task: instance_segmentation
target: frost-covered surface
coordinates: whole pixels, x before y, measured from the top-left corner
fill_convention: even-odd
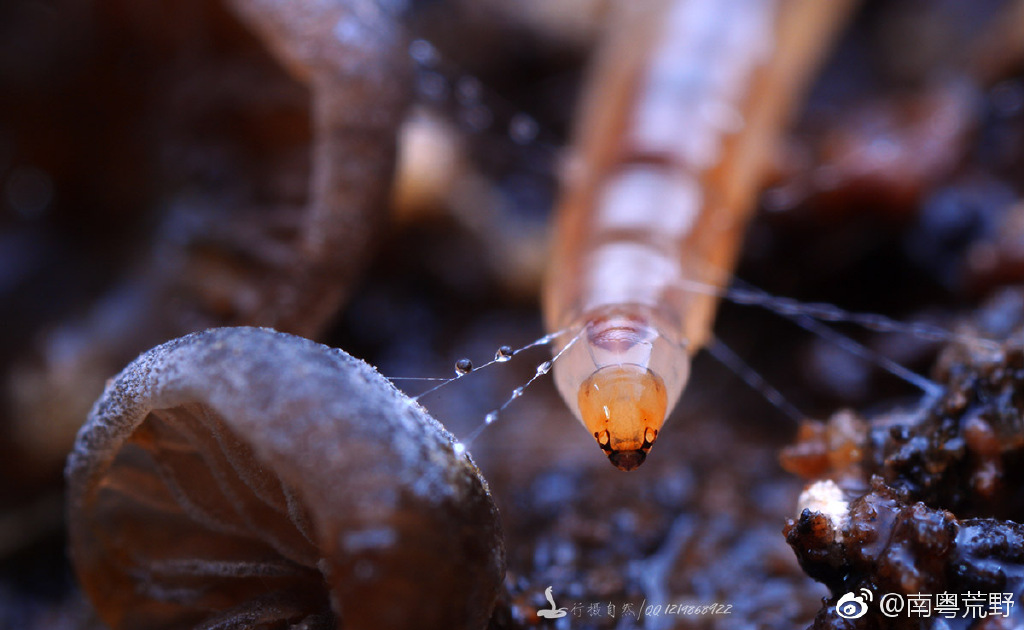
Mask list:
[[[67,466],[72,553],[81,582],[106,621],[116,627],[157,627],[208,620],[213,608],[256,628],[279,620],[318,619],[333,625],[330,608],[342,613],[348,627],[417,627],[421,624],[477,628],[485,622],[503,572],[503,558],[497,514],[481,477],[469,458],[454,455],[451,434],[366,364],[336,349],[266,329],[213,329],[178,339],[146,352],[111,381],[80,434]]]

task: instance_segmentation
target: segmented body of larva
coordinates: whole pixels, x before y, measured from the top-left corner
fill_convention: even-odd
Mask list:
[[[686,384],[691,356],[708,341],[718,298],[686,290],[684,280],[720,285],[727,283],[767,162],[795,104],[853,3],[810,0],[681,0],[623,4],[618,22],[599,56],[584,103],[576,146],[558,210],[554,255],[544,293],[548,331],[565,331],[554,352],[568,349],[554,367],[555,381],[563,398],[617,468],[631,471],[642,463]]]

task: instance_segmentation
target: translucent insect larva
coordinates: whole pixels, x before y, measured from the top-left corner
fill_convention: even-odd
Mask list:
[[[688,378],[690,361],[685,339],[669,337],[667,322],[658,320],[653,310],[635,304],[590,312],[580,339],[553,367],[555,382],[561,394],[616,467],[632,471],[644,461],[659,432],[668,412],[677,402]]]
[[[718,298],[684,290],[686,279],[720,286],[727,280],[770,152],[803,88],[853,2],[809,0],[668,0],[620,4],[623,14],[598,59],[584,102],[584,112],[557,217],[554,258],[545,286],[545,317],[549,332],[565,330],[553,347],[556,354],[575,342],[554,365],[555,383],[566,402],[617,468],[631,471],[642,463],[686,385],[691,357],[708,340]]]

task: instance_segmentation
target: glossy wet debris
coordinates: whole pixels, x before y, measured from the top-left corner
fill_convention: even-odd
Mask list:
[[[946,392],[926,406],[895,409],[864,420],[847,413],[834,415],[826,425],[803,428],[801,441],[783,452],[783,461],[791,470],[818,480],[803,493],[800,517],[788,521],[785,534],[807,573],[828,586],[833,595],[815,618],[814,628],[847,628],[849,622],[837,612],[838,599],[847,593],[867,589],[877,598],[906,598],[899,615],[885,615],[880,607],[868,606],[862,627],[917,628],[923,614],[910,614],[910,599],[931,601],[946,594],[976,594],[970,609],[966,600],[946,604],[944,610],[966,627],[1009,627],[1024,620],[1024,612],[1017,607],[1024,590],[1024,506],[1020,490],[1024,468],[1024,401],[1020,396],[1024,382],[1024,293],[1006,290],[976,314],[970,333],[1005,341],[997,345],[983,341],[950,345],[941,356],[934,374]],[[929,624],[946,615],[928,610]],[[994,625],[982,625],[988,615]]]

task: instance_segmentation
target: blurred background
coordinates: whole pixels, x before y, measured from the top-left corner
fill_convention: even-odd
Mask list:
[[[406,20],[400,87],[380,96],[408,106],[400,124],[379,132],[399,144],[396,181],[366,179],[381,191],[332,209],[367,247],[345,248],[325,266],[305,265],[301,227],[325,212],[309,182],[328,137],[316,123],[318,91],[268,51],[269,36],[254,31],[231,6],[214,0],[10,0],[0,5],[0,546],[0,628],[84,628],[93,623],[66,563],[61,468],[75,433],[106,381],[140,352],[173,337],[214,325],[269,325],[343,348],[392,376],[449,376],[460,357],[484,364],[501,345],[521,346],[543,335],[537,300],[564,146],[570,140],[588,60],[608,28],[613,0],[436,0],[414,3]],[[771,293],[951,327],[985,302],[1024,275],[1024,141],[1024,90],[1020,3],[995,0],[865,1],[835,46],[776,160],[747,239],[737,276]],[[701,356],[686,394],[644,467],[628,476],[612,468],[542,378],[470,448],[495,494],[506,530],[509,573],[492,627],[532,626],[546,586],[553,585],[561,607],[580,602],[698,601],[734,604],[730,619],[675,619],[679,627],[805,627],[827,591],[803,575],[780,533],[802,484],[778,468],[776,451],[791,440],[797,426],[719,364]],[[759,308],[725,304],[715,332],[810,417],[824,417],[839,408],[878,409],[915,399],[915,390]],[[459,437],[468,435],[549,357],[541,349],[476,373],[423,399],[428,410]],[[925,373],[938,345],[912,335],[843,330],[877,351]],[[574,619],[572,627],[633,628],[637,621],[605,614]],[[293,305],[331,294],[331,308],[305,311]],[[400,387],[415,395],[430,384],[401,380]],[[368,156],[355,152],[342,158],[357,170]]]

